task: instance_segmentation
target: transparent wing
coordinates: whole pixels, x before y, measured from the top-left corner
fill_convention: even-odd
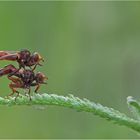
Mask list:
[[[9,54],[1,56],[0,55],[0,60],[8,60],[13,61],[17,60],[18,56],[17,54]]]

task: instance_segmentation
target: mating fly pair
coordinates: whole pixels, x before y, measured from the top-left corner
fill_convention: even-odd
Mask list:
[[[12,81],[11,82],[9,85],[9,86],[12,91],[12,93],[7,96],[9,96],[14,95],[12,94],[17,93],[17,95],[15,99],[19,96],[19,92],[16,89],[18,88],[27,89],[31,101],[30,91],[32,86],[36,86],[35,91],[36,93],[40,87],[41,84],[46,84],[45,80],[49,79],[42,73],[40,72],[35,73],[34,71],[37,66],[38,65],[43,66],[39,63],[42,61],[44,62],[44,60],[40,55],[40,54],[36,52],[32,54],[29,50],[22,50],[20,51],[15,51],[17,52],[9,51],[0,51],[0,60],[5,60],[14,61],[18,62],[19,66],[19,68],[17,68],[14,66],[10,64],[6,66],[5,67],[0,69],[0,77],[6,75],[7,75],[8,79]],[[27,70],[26,67],[29,67]]]

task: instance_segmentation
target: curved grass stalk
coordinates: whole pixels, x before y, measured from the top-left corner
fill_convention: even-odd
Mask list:
[[[43,93],[45,94],[33,94],[31,102],[27,96],[18,97],[15,102],[15,98],[14,97],[10,97],[7,99],[0,97],[0,105],[6,105],[10,106],[17,105],[52,105],[61,106],[74,109],[78,111],[80,111],[92,113],[99,116],[115,123],[116,124],[122,125],[132,129],[140,133],[140,122],[137,120],[133,119],[118,111],[112,108],[110,108],[100,105],[102,104],[97,104],[86,99],[81,99],[72,95],[66,96],[67,97],[54,94],[49,94]]]
[[[132,113],[133,113],[134,117],[136,117],[136,119],[140,121],[140,102],[136,100],[131,96],[130,96],[128,97],[127,98],[127,103],[129,108]]]

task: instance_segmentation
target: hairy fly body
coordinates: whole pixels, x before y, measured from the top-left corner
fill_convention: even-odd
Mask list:
[[[0,77],[6,75],[7,75],[8,79],[11,80],[11,84],[10,82],[9,86],[12,91],[12,93],[7,96],[9,96],[14,95],[12,94],[17,93],[16,99],[19,95],[19,92],[15,89],[19,88],[26,89],[28,90],[28,93],[31,100],[30,91],[32,86],[33,86],[37,87],[35,89],[36,94],[39,89],[41,84],[46,84],[45,81],[46,80],[48,79],[43,73],[39,72],[36,73],[31,70],[27,69],[28,70],[23,69],[17,70],[18,69],[14,66],[10,64],[10,65],[5,66],[5,67],[0,69]],[[11,77],[11,73],[13,74]]]
[[[40,55],[40,54],[36,52],[32,53],[28,50],[26,49],[19,51],[0,51],[0,60],[6,60],[13,61],[17,61],[19,65],[19,69],[24,68],[25,70],[25,67],[29,67],[33,70],[35,70],[36,66],[39,65],[41,66],[40,61],[44,61],[44,60]],[[33,67],[33,68],[30,67],[34,66]]]

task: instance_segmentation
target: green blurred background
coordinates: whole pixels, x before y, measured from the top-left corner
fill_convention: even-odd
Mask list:
[[[73,94],[81,98],[87,98],[91,100],[119,110],[129,115],[126,103],[126,97],[130,95],[140,99],[140,17],[140,2],[51,2],[0,2],[0,50],[19,50],[25,48],[39,52],[46,60],[43,67],[38,67],[37,71],[43,71],[49,78],[47,86],[42,86],[40,93],[55,93],[61,95]],[[97,117],[91,114],[80,112],[65,108],[48,106],[45,110],[40,110],[35,107],[27,107],[15,106],[17,107],[0,107],[0,138],[140,138],[137,134],[129,129],[124,127],[118,126]],[[9,81],[4,76],[0,81],[1,96],[3,97],[11,92],[8,86]],[[12,62],[0,61],[0,67],[1,67]]]

